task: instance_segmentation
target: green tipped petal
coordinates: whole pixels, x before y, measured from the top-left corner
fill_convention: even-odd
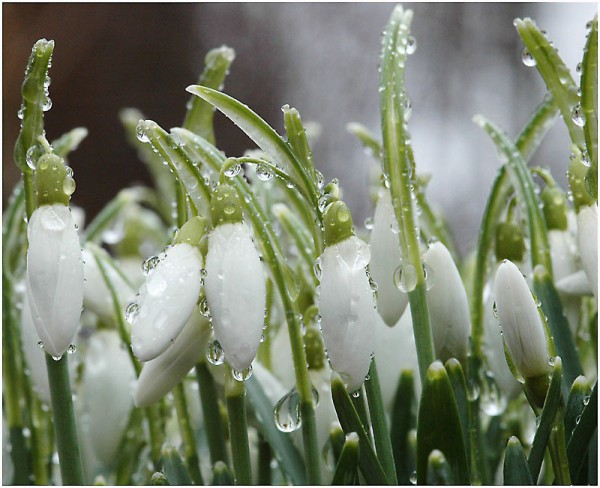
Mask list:
[[[34,183],[37,195],[38,205],[51,205],[57,203],[68,205],[70,197],[74,190],[75,184],[74,179],[67,175],[66,167],[62,158],[53,154],[44,154],[39,159],[36,166]]]
[[[192,246],[200,247],[200,240],[204,237],[206,230],[207,220],[199,215],[188,220],[180,229],[174,241],[174,244],[182,243],[186,243]]]
[[[324,213],[324,237],[326,246],[330,246],[338,243],[354,235],[354,231],[352,219],[350,211],[347,205],[342,201],[335,201],[328,206]]]
[[[495,250],[497,262],[506,259],[516,262],[521,262],[525,251],[524,233],[522,227],[510,222],[502,222],[496,227]]]
[[[546,186],[542,192],[541,196],[543,205],[543,210],[544,216],[548,230],[567,230],[567,217],[568,207],[566,199],[562,191],[557,186]]]
[[[586,176],[589,169],[582,161],[582,156],[581,152],[577,147],[573,146],[573,156],[572,154],[568,174],[568,178],[569,186],[572,194],[573,204],[578,214],[580,207],[593,205],[595,200],[588,190],[589,183],[586,183]]]
[[[240,198],[235,189],[231,185],[222,184],[217,187],[213,194],[210,205],[210,211],[213,227],[228,223],[237,223],[242,222],[242,207]]]

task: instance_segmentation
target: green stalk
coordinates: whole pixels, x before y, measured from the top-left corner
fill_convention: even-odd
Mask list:
[[[260,486],[272,485],[271,472],[271,468],[272,450],[267,440],[261,435],[259,435],[258,448],[258,463],[257,484]]]
[[[249,447],[245,395],[245,390],[243,382],[239,382],[232,378],[231,374],[231,370],[227,367],[225,383],[225,389],[228,417],[233,466],[236,485],[248,485],[252,484],[252,477]]]
[[[211,464],[214,465],[219,461],[228,464],[228,459],[225,441],[225,436],[223,432],[221,415],[218,402],[218,397],[216,385],[213,377],[204,361],[197,363],[195,367],[196,374],[199,387],[200,400],[204,417],[204,422],[208,446],[210,454]]]
[[[197,453],[195,437],[191,424],[185,394],[184,383],[180,382],[173,391],[174,395],[175,405],[179,422],[180,429],[185,458],[190,475],[193,481],[197,485],[204,485],[204,483],[201,472],[199,468],[199,461]]]
[[[406,59],[406,49],[412,15],[411,11],[404,11],[399,5],[394,10],[384,34],[381,67],[380,93],[383,141],[383,170],[389,184],[395,214],[399,225],[402,257],[404,267],[412,266],[416,275],[416,283],[409,285],[408,292],[421,380],[425,381],[428,367],[435,359],[429,315],[426,299],[425,279],[419,244],[419,237],[415,229],[417,221],[413,204],[413,183],[410,178],[413,170],[409,156],[408,140],[403,105],[407,97],[404,88],[404,66]]]
[[[571,484],[565,440],[564,425],[561,418],[552,431],[549,442],[549,450],[552,462],[553,469],[555,476],[555,483],[563,486]]]
[[[368,379],[365,383],[365,386],[369,408],[376,450],[386,476],[392,485],[398,484],[395,466],[390,435],[386,419],[386,414],[383,403],[381,391],[375,359],[373,359],[369,370]]]
[[[57,448],[59,458],[61,475],[63,485],[83,485],[84,481],[73,405],[69,376],[67,354],[57,361],[46,353],[46,362],[49,380]]]

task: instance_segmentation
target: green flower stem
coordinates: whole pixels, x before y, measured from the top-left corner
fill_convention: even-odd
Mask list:
[[[60,360],[56,361],[50,355],[46,353],[46,362],[50,387],[56,442],[60,465],[61,476],[63,485],[84,485],[83,472],[79,447],[72,396],[69,378],[68,363],[68,356],[64,355]]]
[[[248,485],[252,484],[252,478],[249,447],[245,395],[245,390],[243,382],[239,382],[232,378],[231,374],[231,370],[227,367],[225,383],[225,393],[227,406],[229,427],[229,432],[232,454],[233,467],[236,485]]]
[[[238,176],[231,179],[231,185],[235,187],[239,194],[247,216],[252,222],[257,242],[260,246],[264,260],[270,270],[272,279],[279,293],[286,316],[296,380],[296,385],[300,399],[304,445],[308,484],[317,485],[321,484],[320,456],[317,438],[312,389],[309,375],[300,322],[297,317],[298,313],[297,306],[289,295],[284,272],[285,258],[269,219],[244,180]],[[210,166],[215,172],[219,172],[225,158],[216,148],[200,138],[182,129],[172,130],[178,138],[186,142],[182,149],[192,161],[200,161]]]
[[[209,370],[205,361],[201,361],[196,364],[195,368],[197,380],[199,387],[200,400],[204,417],[204,422],[208,446],[210,454],[211,465],[215,465],[219,460],[227,464],[228,460],[225,437],[218,400],[217,388],[213,377]]]
[[[199,461],[197,453],[196,444],[194,433],[191,425],[185,392],[184,383],[180,382],[173,391],[176,410],[179,422],[180,429],[185,458],[190,475],[193,481],[197,485],[204,485],[204,483],[199,466]]]
[[[555,476],[555,483],[562,486],[571,485],[567,454],[565,442],[565,438],[564,425],[561,417],[556,426],[553,428],[549,442],[549,450],[552,462],[553,469]]]
[[[412,266],[416,275],[416,283],[414,288],[408,292],[421,380],[425,380],[428,367],[435,359],[429,315],[426,299],[425,279],[419,244],[419,237],[415,229],[417,221],[414,211],[411,175],[414,173],[408,152],[408,137],[405,125],[403,105],[407,97],[404,88],[403,77],[407,42],[412,15],[412,11],[405,11],[398,5],[394,10],[384,34],[381,67],[380,93],[383,141],[383,170],[389,184],[394,210],[399,226],[403,267]]]
[[[581,106],[585,124],[583,128],[588,157],[590,162],[590,168],[587,175],[587,180],[593,196],[597,201],[598,169],[598,20],[596,15],[591,23],[591,29],[584,49],[580,87],[581,87]]]
[[[370,442],[373,444],[373,436],[370,423],[369,414],[366,403],[364,389],[362,388],[357,391],[359,394],[356,396],[351,394],[351,400],[353,405],[364,428],[367,433]]]
[[[31,402],[31,414],[32,418],[31,441],[33,468],[33,472],[36,485],[43,486],[49,485],[47,462],[48,458],[52,456],[53,447],[48,434],[48,415],[43,412],[41,406],[40,401],[32,395]]]
[[[257,484],[260,486],[268,486],[272,485],[271,470],[272,450],[267,440],[261,435],[259,435],[258,446],[258,457],[257,480]]]
[[[373,359],[370,368],[368,376],[369,379],[365,382],[365,386],[373,430],[375,445],[382,467],[391,485],[398,484],[391,441],[390,434],[386,419],[386,413],[384,408],[376,363],[375,359]]]

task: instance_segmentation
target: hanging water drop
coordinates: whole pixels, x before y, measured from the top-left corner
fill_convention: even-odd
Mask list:
[[[318,202],[318,206],[319,212],[324,213],[325,210],[327,206],[329,200],[327,195],[323,195],[319,198]]]
[[[293,432],[299,429],[301,425],[300,398],[296,388],[293,388],[277,402],[274,408],[274,421],[278,430],[285,433]]]
[[[271,180],[273,177],[273,173],[269,167],[267,165],[263,164],[259,164],[256,169],[256,174],[258,179],[265,182]]]
[[[227,170],[224,171],[224,175],[229,178],[232,178],[240,174],[241,170],[241,165],[238,163],[231,165]]]
[[[218,366],[223,364],[225,360],[225,355],[221,345],[218,340],[213,340],[208,347],[207,354],[207,358],[208,362],[214,365]]]
[[[26,153],[26,162],[30,169],[35,170],[36,168],[36,159],[35,154],[37,149],[36,145],[31,145],[28,149]]]
[[[63,191],[67,196],[71,196],[74,192],[76,188],[76,184],[74,179],[72,177],[68,176],[64,179],[63,184]]]
[[[233,378],[237,381],[242,382],[248,379],[252,376],[253,370],[252,371],[252,366],[249,366],[249,367],[242,370],[238,370],[232,369],[231,372]]]
[[[497,318],[499,317],[498,312],[497,305],[495,301],[494,302],[492,307],[492,311],[495,318]]]
[[[585,121],[581,106],[581,105],[578,104],[573,108],[572,113],[572,119],[574,124],[580,127],[582,127],[585,125]]]
[[[44,349],[44,345],[42,341],[38,341],[37,343],[37,347],[41,348],[39,349]]]
[[[537,63],[535,59],[527,49],[528,48],[524,48],[521,55],[521,58],[524,65],[530,67],[536,66]]]
[[[59,356],[52,356],[52,358],[54,361],[58,361],[57,362],[61,360],[63,356],[61,355]]]
[[[365,219],[364,224],[365,229],[370,230],[372,230],[374,225],[374,221],[373,217],[369,217]]]
[[[42,111],[45,112],[49,111],[52,107],[52,101],[50,97],[46,95],[42,103]]]
[[[589,403],[590,399],[590,395],[588,395],[583,398],[583,402],[584,406],[587,406]]]
[[[211,316],[208,304],[207,299],[205,296],[201,301],[199,305],[199,311],[203,316],[207,318]]]
[[[417,483],[417,475],[416,471],[413,471],[411,474],[409,479],[411,484],[416,485]]]
[[[406,54],[409,55],[413,54],[416,50],[417,46],[417,42],[413,35],[409,35],[407,39]]]
[[[318,190],[322,190],[325,182],[323,174],[320,171],[316,170],[317,184],[317,188]]]
[[[149,258],[142,264],[142,271],[145,276],[148,276],[155,267],[159,264],[160,260],[161,259],[157,256],[153,256]]]
[[[319,258],[318,257],[314,264],[313,269],[314,273],[316,277],[320,282],[321,279],[322,272],[321,263],[321,259]]]
[[[424,274],[426,290],[428,291],[431,290],[434,285],[435,281],[435,277],[432,269],[427,263],[423,263],[423,274]]]
[[[143,143],[147,143],[151,141],[146,133],[144,126],[142,123],[144,121],[140,121],[136,128],[136,136],[139,141]]]
[[[25,107],[22,103],[17,113],[17,117],[21,120],[23,120],[25,111]]]
[[[399,290],[403,292],[408,293],[412,291],[416,288],[418,276],[416,270],[412,264],[403,265],[401,264],[396,270],[394,274],[394,282],[396,286]]]
[[[556,366],[555,365],[555,357],[553,356],[549,356],[548,361],[549,365],[552,367]]]
[[[125,317],[126,321],[132,324],[135,322],[139,314],[140,307],[138,303],[136,302],[131,302],[127,307],[125,311]]]

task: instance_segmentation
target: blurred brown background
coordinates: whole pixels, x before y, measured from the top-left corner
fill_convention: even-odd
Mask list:
[[[88,221],[119,189],[133,182],[149,181],[145,169],[126,142],[118,118],[119,109],[135,106],[166,129],[181,124],[188,96],[184,87],[197,81],[207,50],[225,44],[234,48],[237,54],[224,90],[250,106],[282,133],[280,106],[287,103],[298,108],[304,120],[322,124],[322,135],[313,148],[316,163],[328,180],[338,176],[357,223],[372,213],[367,184],[370,161],[344,126],[353,120],[379,131],[378,94],[377,90],[380,37],[394,3],[216,3],[194,4],[51,3],[39,4],[3,3],[3,204],[19,176],[11,156],[19,127],[20,86],[31,46],[40,37],[56,40],[49,91],[54,106],[46,115],[46,131],[50,140],[77,126],[88,127],[89,136],[69,159],[78,185],[72,201],[86,209]],[[434,174],[429,190],[432,201],[444,208],[462,250],[468,250],[475,240],[489,189],[499,163],[491,143],[470,120],[475,113],[483,113],[514,135],[544,96],[544,86],[535,69],[525,67],[519,58],[523,46],[511,23],[515,17],[531,16],[545,29],[574,73],[585,38],[585,24],[596,11],[596,3],[570,4],[440,4],[407,4],[415,13],[412,30],[419,46],[407,63],[407,85],[414,106],[410,124],[418,167]],[[569,153],[566,132],[559,121],[533,163],[550,167],[563,184]],[[239,155],[253,143],[222,116],[216,116],[217,145],[229,155]]]

